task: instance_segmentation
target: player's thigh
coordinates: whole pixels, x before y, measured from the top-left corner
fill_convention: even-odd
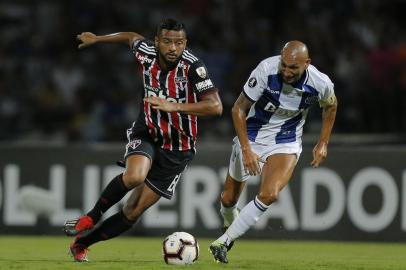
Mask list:
[[[148,173],[151,168],[155,154],[155,145],[146,137],[139,136],[141,137],[134,137],[130,139],[126,146],[126,151],[124,156],[126,163],[126,168],[123,175],[123,179],[127,186],[131,188],[138,185],[144,181]]]
[[[291,177],[297,162],[297,154],[275,154],[268,157],[267,160],[262,169],[261,179],[260,192],[270,195],[271,194],[277,194],[281,189],[287,185]]]
[[[129,156],[128,156],[126,160],[126,168],[123,176],[127,176],[135,178],[141,180],[145,179],[151,167],[152,163],[150,159],[144,155],[134,154]]]

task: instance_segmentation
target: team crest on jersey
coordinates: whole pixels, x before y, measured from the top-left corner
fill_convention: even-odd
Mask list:
[[[199,74],[197,75],[203,79],[206,78],[207,74],[206,69],[203,67],[199,67],[196,69],[196,73]]]
[[[255,77],[251,77],[248,82],[248,86],[252,88],[256,86],[257,85],[257,81]]]
[[[137,140],[133,140],[128,143],[128,147],[134,149],[135,149],[141,144],[141,140],[139,139],[135,139]]]
[[[187,82],[188,82],[187,77],[175,77],[175,84],[177,85],[178,89],[183,91],[184,90],[185,90]]]

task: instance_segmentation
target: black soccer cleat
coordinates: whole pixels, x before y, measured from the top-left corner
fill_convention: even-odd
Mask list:
[[[234,241],[231,241],[229,245],[227,247],[227,251],[230,251],[234,244]],[[223,234],[227,231],[228,227],[229,226],[223,226],[221,230]]]
[[[214,258],[215,261],[217,262],[224,263],[228,263],[227,254],[227,248],[225,244],[218,241],[214,241],[210,246],[209,249]]]

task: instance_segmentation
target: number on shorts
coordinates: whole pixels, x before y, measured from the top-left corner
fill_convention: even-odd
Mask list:
[[[174,191],[178,182],[180,178],[181,174],[179,174],[175,176],[174,179],[170,185],[167,190],[170,192]]]

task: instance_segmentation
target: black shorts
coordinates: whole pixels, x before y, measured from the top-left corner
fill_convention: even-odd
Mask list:
[[[147,156],[151,160],[152,166],[145,180],[146,185],[159,195],[170,200],[174,193],[177,184],[180,178],[181,174],[185,169],[187,165],[194,157],[194,150],[186,151],[175,151],[165,150],[155,144],[149,136],[141,134],[143,135],[135,135],[129,136],[129,141],[126,146],[126,152],[124,156],[125,160],[129,156],[134,154]]]

